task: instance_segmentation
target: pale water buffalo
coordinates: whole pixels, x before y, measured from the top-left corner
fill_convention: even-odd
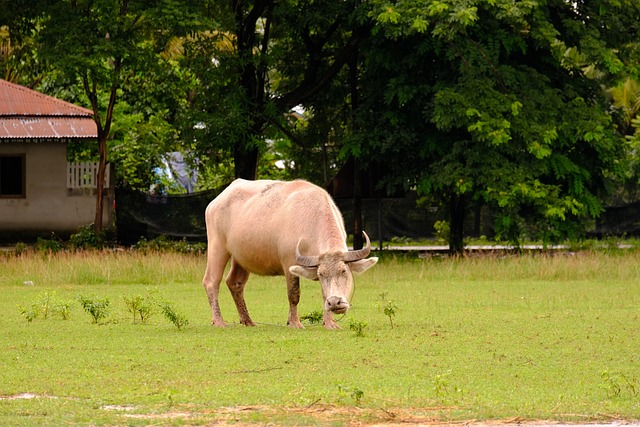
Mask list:
[[[249,181],[237,179],[209,204],[205,212],[208,243],[207,265],[203,280],[212,312],[212,323],[217,326],[225,326],[218,300],[221,279],[227,262],[231,259],[231,267],[226,281],[235,302],[241,323],[248,326],[255,326],[248,313],[244,298],[244,289],[250,273],[262,275],[285,275],[290,307],[287,324],[294,328],[303,328],[297,310],[300,294],[299,277],[320,281],[324,302],[323,324],[328,329],[340,328],[333,318],[333,313],[342,314],[350,308],[349,300],[353,287],[352,272],[363,272],[378,262],[376,257],[366,258],[370,252],[370,240],[363,232],[366,242],[364,249],[349,251],[346,245],[346,234],[342,215],[327,192],[317,186],[302,180],[289,182],[265,180]]]

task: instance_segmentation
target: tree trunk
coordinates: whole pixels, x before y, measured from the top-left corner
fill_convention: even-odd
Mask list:
[[[94,222],[94,229],[96,233],[100,233],[103,229],[104,193],[104,186],[106,167],[106,143],[107,135],[103,132],[99,132],[98,138],[99,150],[99,159],[97,176],[96,189],[97,192],[96,197],[96,208]]]
[[[452,193],[450,200],[450,224],[449,251],[450,255],[457,256],[464,256],[464,244],[463,240],[464,232],[464,222],[466,207],[465,197],[456,193]]]
[[[235,178],[240,178],[250,180],[255,180],[257,177],[257,170],[259,151],[257,148],[248,148],[243,144],[236,144],[234,150]]]
[[[353,169],[353,184],[354,192],[353,196],[354,206],[354,231],[353,246],[355,250],[363,248],[363,237],[362,233],[363,229],[362,212],[362,183],[361,174],[356,160],[352,157]],[[356,120],[356,116],[359,105],[358,78],[358,51],[355,47],[354,54],[349,62],[349,81],[351,96],[351,130],[352,134],[358,133],[358,128]]]
[[[353,210],[354,218],[354,229],[353,248],[357,250],[363,248],[363,237],[362,233],[363,229],[362,222],[362,187],[360,174],[356,167],[356,163],[354,160],[354,192],[353,196],[354,206]]]

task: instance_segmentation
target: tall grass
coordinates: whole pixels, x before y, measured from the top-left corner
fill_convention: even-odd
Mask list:
[[[285,328],[288,306],[284,278],[251,277],[246,292],[247,304],[258,328],[248,328],[233,324],[227,329],[211,328],[208,303],[200,283],[206,262],[202,257],[172,254],[140,254],[129,252],[92,252],[75,254],[31,255],[0,258],[0,425],[94,424],[98,425],[199,424],[236,421],[289,424],[322,424],[354,420],[377,422],[521,419],[580,420],[638,419],[640,412],[640,272],[638,253],[630,252],[559,254],[555,256],[521,256],[433,259],[383,257],[377,266],[356,279],[353,309],[341,320],[341,331],[329,331],[311,324],[303,331]],[[110,317],[95,326],[76,302],[69,320],[54,318],[27,321],[18,308],[39,301],[43,292],[55,293],[57,298],[76,301],[80,294],[112,300]],[[122,296],[143,295],[151,290],[190,319],[180,331],[158,314],[145,323],[133,323]],[[301,314],[322,309],[321,294],[317,282],[302,282]],[[221,308],[227,321],[237,322],[237,313],[227,290],[221,289]],[[382,309],[391,300],[395,308],[392,325]],[[359,335],[348,327],[351,322],[362,325]],[[29,392],[35,399],[8,399]]]

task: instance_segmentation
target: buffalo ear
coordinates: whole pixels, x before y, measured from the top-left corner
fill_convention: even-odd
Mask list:
[[[364,259],[348,263],[350,267],[352,272],[361,273],[365,271],[370,268],[377,263],[378,259],[377,257],[372,257],[370,258]]]
[[[289,272],[297,276],[302,277],[311,280],[318,280],[317,267],[305,267],[297,265],[292,265],[294,266],[289,267]]]

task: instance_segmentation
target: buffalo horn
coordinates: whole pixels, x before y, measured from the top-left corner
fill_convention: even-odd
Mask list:
[[[366,258],[369,254],[371,249],[370,240],[367,234],[363,231],[362,233],[365,239],[365,244],[362,249],[349,251],[344,255],[344,262],[352,262],[360,260]]]
[[[306,267],[317,267],[319,262],[319,257],[317,256],[304,256],[300,254],[300,252],[299,248],[301,239],[298,243],[296,247],[296,261],[298,265]]]

